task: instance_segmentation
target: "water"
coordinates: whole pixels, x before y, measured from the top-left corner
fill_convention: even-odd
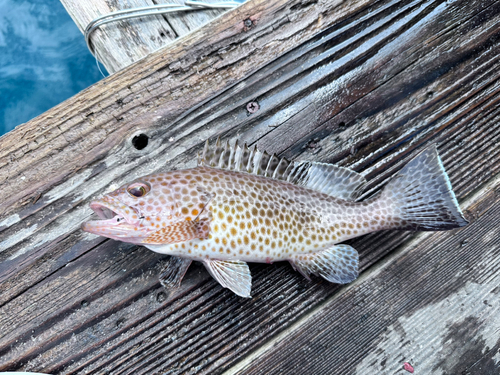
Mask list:
[[[67,13],[59,0],[0,0],[0,136],[17,126],[33,118],[103,78],[97,67],[95,59],[87,49],[83,36]]]

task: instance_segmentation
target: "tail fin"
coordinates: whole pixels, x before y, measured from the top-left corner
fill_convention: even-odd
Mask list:
[[[386,185],[380,197],[381,201],[392,208],[397,221],[403,221],[398,228],[403,229],[426,231],[444,230],[466,226],[469,222],[464,218],[452,189],[450,182],[437,151],[436,146],[432,145],[426,149],[411,161]]]

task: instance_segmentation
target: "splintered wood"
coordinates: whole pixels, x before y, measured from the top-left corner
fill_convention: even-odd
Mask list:
[[[31,371],[55,374],[258,374],[299,373],[324,374],[406,373],[405,362],[420,374],[497,373],[499,360],[498,317],[499,246],[500,102],[500,2],[491,1],[274,1],[252,0],[187,36],[107,78],[0,139],[0,327],[0,371]],[[285,263],[251,265],[253,299],[242,299],[217,284],[200,265],[191,266],[178,289],[164,289],[157,279],[167,258],[140,247],[82,233],[79,225],[93,216],[88,201],[139,176],[157,171],[192,167],[205,139],[218,137],[233,141],[237,139],[289,158],[336,163],[357,170],[369,180],[363,199],[375,194],[411,157],[430,144],[435,142],[470,225],[454,231],[433,233],[391,232],[375,233],[347,242],[361,253],[361,278],[343,288],[316,278],[309,282]],[[140,150],[133,146],[132,139],[141,133],[148,144]]]

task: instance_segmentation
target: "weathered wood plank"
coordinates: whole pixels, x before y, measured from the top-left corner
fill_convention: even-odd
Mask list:
[[[227,11],[226,9],[215,9],[187,12],[181,12],[173,14],[150,16],[119,21],[104,25],[93,32],[91,36],[91,41],[97,57],[111,74],[128,66],[160,48],[165,46],[177,38],[186,34],[192,30],[205,24],[217,16]],[[83,34],[88,24],[98,17],[117,11],[161,4],[179,4],[184,5],[184,1],[129,0],[125,3],[114,0],[87,1],[60,0]],[[216,0],[206,0],[207,4],[217,2]]]
[[[176,32],[177,36],[182,36],[208,23],[214,18],[229,10],[226,9],[208,9],[206,10],[198,10],[194,12],[186,12],[175,14],[166,14],[164,17],[175,32]],[[177,4],[184,5],[184,0],[152,0],[156,4]],[[219,3],[219,0],[202,1],[208,3]]]
[[[491,375],[500,373],[500,340],[497,329],[500,323],[499,309],[500,255],[499,231],[500,209],[500,176],[481,190],[471,201],[465,203],[469,212],[474,212],[477,220],[462,230],[432,234],[422,234],[383,261],[381,266],[366,273],[363,278],[345,288],[280,335],[277,340],[272,340],[250,357],[223,374],[263,374],[294,373],[319,374],[402,374],[404,361],[410,363],[418,374],[472,374]]]
[[[150,16],[141,18],[119,21],[103,26],[92,33],[91,40],[96,56],[109,72],[113,73],[137,61],[150,53],[175,40],[177,34],[161,16]],[[123,3],[119,1],[84,1],[60,0],[82,33],[90,22],[100,16],[116,11],[125,9]],[[155,5],[152,1],[141,0],[127,1],[126,9]]]
[[[324,161],[335,161],[364,173],[370,180],[369,195],[381,186],[404,162],[430,142],[437,143],[459,198],[463,200],[500,171],[498,160],[499,105],[498,39],[499,3],[488,2],[400,1],[387,1],[349,9],[349,3],[337,3],[323,15],[325,4],[271,3],[272,16],[262,11],[254,28],[244,34],[227,32],[226,14],[214,22],[225,36],[212,36],[212,52],[222,48],[221,40],[236,42],[214,68],[194,73],[198,60],[191,60],[185,72],[178,63],[175,77],[166,77],[159,60],[180,57],[169,54],[144,59],[157,67],[147,74],[132,67],[128,71],[142,75],[132,90],[123,88],[131,81],[121,72],[103,82],[50,113],[66,113],[66,120],[59,115],[36,142],[34,127],[42,121],[38,118],[1,141],[3,188],[7,200],[3,202],[0,229],[0,325],[7,328],[0,334],[0,369],[36,370],[54,373],[135,373],[167,372],[219,373],[340,290],[337,286],[317,281],[309,283],[285,264],[253,266],[253,300],[243,300],[222,289],[198,266],[190,270],[181,288],[169,294],[162,290],[156,278],[162,257],[142,249],[82,234],[77,226],[90,215],[88,199],[139,175],[162,168],[179,168],[190,164],[204,139],[220,132],[224,138],[241,138],[285,155]],[[363,271],[376,266],[377,262],[410,239],[413,234],[389,232],[370,235],[350,242],[361,254]],[[142,151],[135,150],[129,140],[138,132],[147,133],[150,144]],[[301,33],[287,26],[294,14],[307,25]],[[134,103],[133,90],[147,96],[150,110]],[[245,58],[246,48],[260,48],[265,60]],[[246,103],[257,100],[261,110],[251,115],[246,110]],[[78,104],[89,117],[70,115]],[[96,133],[108,134],[105,145],[99,145]],[[20,158],[8,164],[9,151],[19,153]],[[71,143],[59,143],[52,155],[48,148],[67,138]],[[178,55],[192,48],[199,53],[208,51],[187,45]],[[279,42],[286,53],[272,54]],[[181,82],[193,85],[181,93]],[[259,61],[261,70],[247,65]],[[275,35],[270,26],[282,27]],[[225,76],[235,80],[230,83],[221,81]],[[318,27],[318,13],[325,23]],[[243,40],[254,46],[240,47]],[[22,137],[24,131],[31,142]]]

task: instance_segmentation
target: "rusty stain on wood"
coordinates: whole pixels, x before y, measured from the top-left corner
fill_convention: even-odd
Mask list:
[[[214,374],[236,371],[244,358],[318,308],[326,315],[317,322],[308,319],[277,346],[283,352],[263,351],[262,360],[245,362],[242,373],[272,373],[299,364],[307,372],[328,365],[342,373],[363,373],[352,364],[402,371],[405,360],[415,367],[456,371],[496,365],[494,333],[478,328],[480,340],[465,354],[454,345],[474,326],[479,327],[494,321],[491,282],[497,278],[497,243],[493,225],[498,219],[498,187],[487,183],[500,174],[499,40],[500,4],[494,1],[398,1],[360,2],[268,1],[252,0],[208,25],[100,82],[66,102],[0,138],[0,185],[4,199],[0,203],[0,369],[60,373],[187,373]],[[239,139],[288,157],[338,163],[363,173],[370,180],[365,197],[375,193],[410,157],[430,143],[436,143],[459,199],[467,205],[466,214],[473,224],[459,231],[423,235],[392,232],[375,233],[348,242],[361,253],[362,279],[345,290],[317,279],[309,283],[287,265],[250,265],[254,279],[252,300],[241,299],[222,289],[199,265],[189,270],[179,290],[165,291],[157,281],[164,257],[138,247],[83,234],[78,225],[90,217],[89,200],[135,177],[163,169],[191,166],[205,139],[218,135],[230,140]],[[468,316],[438,323],[447,326],[436,348],[441,363],[425,361],[425,352],[417,350],[420,337],[427,337],[430,327],[414,333],[407,319],[422,319],[444,309],[447,296],[454,306],[463,302]],[[460,297],[468,285],[489,295],[481,315],[470,309],[479,301]],[[384,351],[380,345],[405,338],[412,331],[414,359],[396,345]],[[148,136],[148,145],[140,151],[130,142],[138,133]],[[249,102],[258,102],[259,110],[252,114],[246,109]],[[253,27],[245,29],[245,19],[252,19]],[[474,193],[481,197],[469,205]]]

